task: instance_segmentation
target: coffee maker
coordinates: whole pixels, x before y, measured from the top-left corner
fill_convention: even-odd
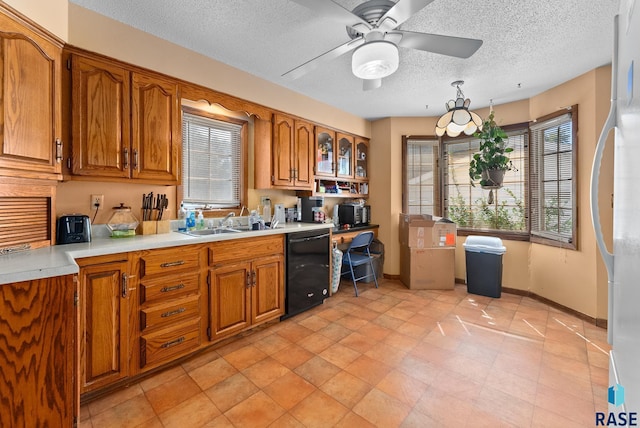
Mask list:
[[[320,196],[313,196],[309,197],[301,197],[301,211],[302,209],[301,221],[305,223],[312,223],[316,222],[314,219],[314,213],[322,208],[324,204],[324,197]]]

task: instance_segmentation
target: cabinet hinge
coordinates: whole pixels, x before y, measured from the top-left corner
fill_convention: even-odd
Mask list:
[[[211,327],[207,327],[207,334],[210,339],[211,337]]]
[[[67,58],[66,65],[68,70],[71,70],[72,65],[71,62],[71,58],[69,58],[68,60]]]
[[[273,174],[271,178],[272,184],[275,183],[275,177]]]
[[[67,168],[70,170],[72,166],[72,164],[71,157],[70,157],[68,158],[67,159]]]

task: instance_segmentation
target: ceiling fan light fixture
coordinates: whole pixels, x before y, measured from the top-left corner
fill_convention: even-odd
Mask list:
[[[399,61],[399,55],[397,46],[390,42],[382,40],[365,43],[354,51],[352,58],[352,71],[355,76],[362,79],[379,79],[391,75],[398,69]]]
[[[468,110],[470,103],[470,99],[465,99],[460,87],[465,81],[454,81],[451,85],[457,88],[457,95],[456,100],[449,100],[446,104],[447,111],[444,115],[440,117],[436,125],[436,136],[442,136],[446,133],[449,137],[455,137],[463,133],[467,135],[472,135],[478,130],[482,130],[482,119],[474,112]]]

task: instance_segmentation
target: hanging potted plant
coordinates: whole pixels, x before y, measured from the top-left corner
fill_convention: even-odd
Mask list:
[[[494,114],[493,111],[483,123],[481,130],[473,135],[480,140],[479,152],[475,153],[470,163],[469,171],[469,175],[471,179],[471,183],[474,187],[477,180],[483,188],[490,189],[500,188],[506,171],[514,169],[513,165],[506,153],[513,152],[513,148],[506,147],[508,137],[506,133],[497,125],[494,119]]]

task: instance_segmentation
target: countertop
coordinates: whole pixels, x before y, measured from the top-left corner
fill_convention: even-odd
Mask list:
[[[88,243],[83,243],[59,245],[21,252],[12,253],[0,256],[0,284],[4,284],[45,278],[78,273],[80,269],[74,259],[96,256],[113,254],[144,250],[212,242],[245,238],[256,236],[282,234],[319,229],[328,229],[334,226],[329,223],[325,224],[305,223],[287,223],[274,229],[210,235],[204,236],[193,236],[173,231],[169,233],[156,235],[140,235],[124,238],[111,238],[92,231],[92,241]]]

